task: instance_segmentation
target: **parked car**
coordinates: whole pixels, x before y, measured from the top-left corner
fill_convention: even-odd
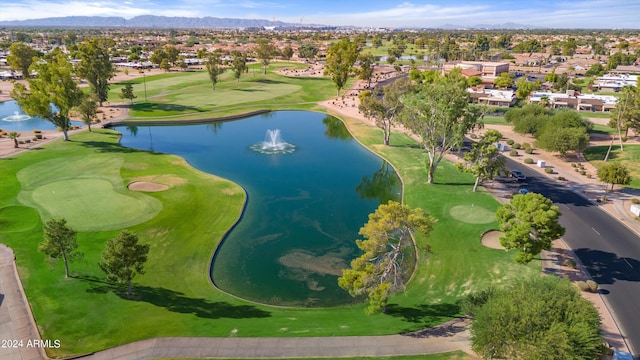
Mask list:
[[[526,179],[526,177],[521,171],[517,170],[511,170],[511,177],[516,179],[518,181],[525,181]]]

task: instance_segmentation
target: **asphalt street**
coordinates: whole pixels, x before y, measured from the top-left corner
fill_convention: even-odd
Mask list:
[[[640,357],[640,237],[600,208],[558,181],[543,176],[507,158],[508,169],[518,169],[528,177],[525,182],[517,183],[515,179],[503,180],[516,190],[522,187],[530,191],[542,194],[554,201],[562,213],[560,222],[566,229],[565,242],[575,253],[588,271],[593,280],[597,282],[604,301],[610,309],[634,357]]]

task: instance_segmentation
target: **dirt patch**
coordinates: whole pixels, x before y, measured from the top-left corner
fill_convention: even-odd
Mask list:
[[[500,242],[499,238],[505,235],[504,234],[504,233],[500,231],[496,230],[491,230],[489,231],[488,231],[483,234],[481,242],[484,246],[495,249],[505,249],[500,243]]]
[[[177,185],[185,184],[187,182],[186,179],[174,175],[165,174],[161,175],[144,176],[138,177],[132,179],[132,183],[139,182],[146,182],[160,184],[170,187]]]
[[[128,185],[128,189],[133,191],[152,192],[156,192],[163,191],[169,189],[169,186],[167,185],[155,183],[142,181],[135,181],[137,182],[133,182]]]

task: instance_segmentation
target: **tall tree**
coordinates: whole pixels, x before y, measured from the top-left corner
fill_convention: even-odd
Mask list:
[[[300,58],[311,59],[315,58],[315,55],[316,57],[318,51],[317,47],[310,43],[304,43],[298,47],[298,53]]]
[[[371,84],[371,81],[373,74],[375,64],[375,60],[374,56],[370,53],[362,53],[358,56],[359,68],[358,75],[359,73],[359,79],[367,81],[367,88],[369,88]]]
[[[79,45],[80,62],[76,65],[76,72],[82,78],[86,79],[90,86],[92,91],[97,97],[100,107],[108,99],[109,85],[109,80],[114,76],[115,72],[112,62],[110,61],[109,50],[111,44],[114,40],[101,38],[93,38]]]
[[[121,93],[119,96],[123,99],[129,99],[131,104],[136,97],[137,97],[134,93],[133,86],[131,83],[127,82],[121,89]]]
[[[30,46],[25,44],[21,42],[15,42],[10,45],[9,50],[9,54],[7,57],[7,61],[9,65],[12,69],[21,71],[24,79],[29,78],[29,69],[37,55],[37,51]]]
[[[514,75],[508,72],[504,72],[498,75],[498,77],[494,80],[494,84],[496,87],[504,89],[510,87],[514,85]]]
[[[455,79],[446,79],[431,85],[424,85],[416,92],[412,92],[403,97],[404,109],[402,113],[403,124],[420,138],[421,143],[428,154],[427,181],[430,185],[434,182],[434,172],[445,154],[456,148],[461,147],[465,134],[476,126],[481,115],[481,109],[469,104],[469,93]]]
[[[282,53],[283,57],[287,60],[291,59],[291,56],[292,58],[294,52],[291,46],[288,45],[283,48]]]
[[[353,66],[358,56],[358,51],[357,44],[346,38],[330,45],[327,51],[325,69],[325,74],[329,74],[337,89],[337,95],[339,96],[341,91],[345,86],[350,74],[353,70]]]
[[[625,86],[622,90],[622,95],[616,104],[616,107],[611,111],[609,126],[619,130],[619,132],[624,131],[627,137],[629,129],[633,129],[640,134],[640,77],[636,86]]]
[[[242,74],[248,71],[247,60],[246,56],[237,50],[232,53],[233,60],[231,66],[233,73],[235,79],[239,80]]]
[[[383,141],[384,145],[389,145],[391,132],[392,127],[397,120],[397,116],[402,111],[403,105],[401,97],[410,91],[410,83],[405,79],[400,79],[390,84],[375,89],[373,93],[369,93],[369,96],[363,96],[359,105],[359,109],[365,117],[373,119],[377,127],[383,130]]]
[[[619,163],[613,163],[605,164],[599,168],[597,174],[599,179],[607,184],[611,184],[611,188],[610,191],[613,191],[615,185],[626,185],[630,184],[632,179],[627,168],[623,165]]]
[[[78,246],[76,236],[76,231],[66,225],[66,220],[63,218],[59,219],[51,219],[47,221],[44,227],[44,238],[38,247],[38,251],[43,253],[48,256],[48,261],[53,264],[62,257],[65,268],[65,277],[70,277],[69,267],[68,263],[75,259],[81,258],[83,254],[76,251]]]
[[[91,132],[91,126],[92,122],[96,119],[98,107],[98,100],[95,94],[83,94],[83,97],[79,105],[77,105],[74,109],[80,116],[84,124],[87,124],[89,132]]]
[[[505,234],[500,240],[501,245],[508,249],[517,249],[516,262],[524,264],[528,263],[543,250],[551,250],[551,242],[564,235],[565,229],[559,224],[558,220],[561,214],[557,206],[553,205],[552,201],[540,194],[530,192],[526,194],[518,194],[513,196],[509,203],[503,205],[498,209],[496,214],[500,229]]]
[[[270,63],[272,58],[276,55],[276,49],[274,45],[270,41],[266,39],[258,39],[257,43],[257,47],[255,48],[256,56],[263,64],[263,74],[267,74],[267,68]]]
[[[528,81],[524,76],[516,81],[516,97],[519,99],[526,99],[532,92],[540,89],[542,85],[539,80],[532,82]]]
[[[537,104],[528,104],[520,108],[513,108],[508,110],[505,114],[504,118],[506,122],[513,124],[513,130],[518,133],[536,135],[544,126],[550,117],[550,113],[544,106]]]
[[[207,62],[205,64],[212,86],[213,90],[215,91],[218,80],[219,75],[221,75],[225,70],[222,66],[220,55],[218,52],[209,55]]]
[[[419,208],[414,209],[391,200],[386,204],[381,204],[375,212],[369,215],[369,220],[360,230],[359,234],[363,236],[366,240],[357,240],[356,244],[364,253],[352,261],[349,268],[343,270],[342,276],[338,280],[339,286],[348,291],[351,296],[367,296],[369,300],[369,306],[366,311],[371,314],[383,311],[390,295],[404,289],[408,273],[413,269],[409,269],[405,260],[407,248],[413,246],[412,233],[419,230],[425,235],[429,234],[436,220]]]
[[[567,279],[559,279],[553,275],[520,280],[506,288],[493,291],[474,311],[470,329],[471,333],[472,349],[483,358],[532,360],[553,359],[581,360],[602,358],[603,341],[600,336],[600,320],[598,312],[592,303],[582,297],[577,289]]]
[[[589,121],[581,117],[578,112],[571,110],[561,110],[554,113],[546,122],[540,131],[536,135],[537,143],[540,148],[550,151],[557,151],[563,156],[569,151],[582,151],[589,144],[589,137],[588,132],[593,128],[593,124]]]
[[[106,274],[108,282],[127,283],[127,296],[130,297],[132,293],[132,280],[138,274],[144,274],[144,267],[150,247],[148,244],[139,244],[137,235],[122,230],[115,238],[108,240],[103,251],[99,265]]]
[[[64,140],[68,142],[68,131],[70,126],[69,117],[70,110],[79,104],[82,98],[82,93],[73,77],[72,66],[60,49],[56,48],[45,62],[34,63],[32,67],[37,73],[37,77],[28,79],[28,88],[19,82],[14,85],[11,95],[29,116],[39,116],[44,119],[51,122],[63,132]]]
[[[499,150],[496,145],[502,138],[502,134],[496,130],[487,130],[481,137],[478,142],[472,143],[472,149],[464,154],[464,163],[460,163],[456,165],[460,171],[471,173],[476,178],[472,192],[476,192],[478,186],[482,181],[492,179],[497,176],[507,172],[505,165],[506,161],[505,157],[501,155]]]

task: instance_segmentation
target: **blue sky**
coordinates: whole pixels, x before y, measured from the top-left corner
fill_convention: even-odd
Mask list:
[[[478,24],[500,24],[508,22],[545,27],[564,28],[640,28],[640,0],[514,0],[510,1],[498,0],[491,1],[461,0],[400,1],[392,0],[224,0],[56,0],[49,1],[32,0],[1,0],[0,5],[0,21],[77,15],[98,16],[117,16],[129,18],[139,15],[154,15],[200,17],[204,16],[278,20],[294,23],[386,27],[429,27],[451,24],[467,26]]]

